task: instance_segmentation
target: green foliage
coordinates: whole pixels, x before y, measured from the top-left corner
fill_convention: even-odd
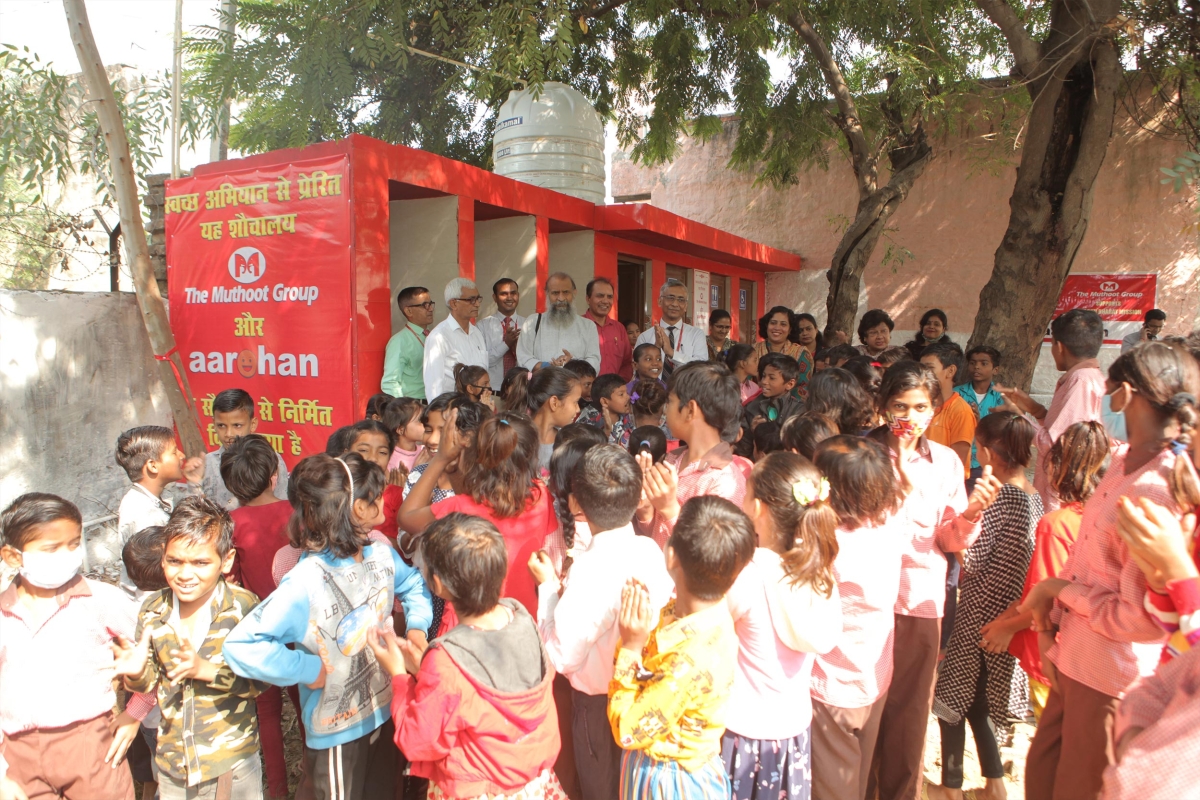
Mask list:
[[[94,180],[98,206],[114,205],[107,152],[94,108],[78,78],[57,73],[26,48],[0,44],[0,107],[7,110],[0,117],[0,273],[7,288],[41,288],[54,268],[71,269],[77,249],[101,255],[107,248],[107,237],[92,233],[96,220],[89,210],[59,208],[61,194],[74,177]],[[144,178],[161,154],[170,124],[170,80],[168,75],[128,77],[114,73],[112,85],[126,128],[135,170],[144,188]],[[200,105],[187,100],[181,107],[182,141],[193,144],[204,131],[207,116]]]
[[[799,4],[797,0],[539,0],[244,0],[237,9],[237,37],[231,46],[216,27],[202,29],[187,42],[196,68],[195,80],[209,107],[232,98],[241,115],[231,132],[231,146],[249,152],[298,146],[358,133],[427,150],[483,166],[490,165],[490,141],[498,106],[513,87],[558,79],[583,91],[601,114],[616,121],[621,141],[644,163],[667,162],[677,153],[682,134],[708,139],[724,131],[723,115],[734,113],[737,137],[733,165],[761,171],[762,178],[776,184],[792,183],[808,164],[827,165],[832,143],[842,141],[823,73],[786,21],[800,7],[828,43],[852,90],[870,146],[881,153],[921,120],[960,117],[975,78],[1003,63],[1008,53],[994,28],[965,0],[821,0]],[[471,69],[415,54],[411,48],[472,65]],[[771,60],[783,59],[785,70],[772,79]]]
[[[1160,171],[1168,177],[1160,179],[1160,184],[1171,184],[1175,192],[1181,192],[1184,185],[1193,186],[1200,175],[1200,154],[1193,152],[1187,152],[1175,159],[1175,164],[1171,167],[1161,167]]]
[[[0,43],[0,106],[8,112],[0,117],[0,186],[7,187],[10,176],[22,190],[30,192],[29,202],[41,202],[48,187],[64,185],[73,175],[94,177],[103,202],[111,202],[108,157],[95,110],[86,100],[84,86],[77,79],[59,74],[27,49]],[[116,76],[111,83],[127,130],[136,174],[144,176],[160,156],[170,125],[170,74],[151,76]],[[200,105],[186,99],[181,108],[182,141],[193,144],[205,131],[207,116]]]

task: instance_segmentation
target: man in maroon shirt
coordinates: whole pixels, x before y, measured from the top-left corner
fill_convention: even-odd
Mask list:
[[[600,342],[601,364],[598,374],[616,373],[627,381],[632,380],[632,354],[627,331],[622,323],[609,317],[615,298],[615,287],[607,278],[595,278],[586,285],[586,297],[589,309],[584,316],[596,323]]]

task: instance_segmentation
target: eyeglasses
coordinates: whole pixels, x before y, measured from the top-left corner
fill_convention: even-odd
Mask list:
[[[663,303],[680,304],[685,304],[687,299],[686,296],[674,296],[669,294],[663,296]]]
[[[457,298],[456,300],[459,302],[466,302],[473,305],[479,305],[482,300],[482,295],[477,295],[473,297],[463,298]]]
[[[433,309],[435,305],[434,301],[430,300],[423,303],[419,303],[411,304],[404,308],[422,308],[428,311]]]

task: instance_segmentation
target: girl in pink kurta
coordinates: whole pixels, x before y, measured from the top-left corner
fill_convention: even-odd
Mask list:
[[[1119,500],[1148,498],[1178,518],[1191,511],[1200,495],[1200,484],[1185,448],[1197,419],[1196,395],[1200,390],[1196,361],[1166,344],[1148,343],[1121,355],[1109,369],[1113,408],[1124,413],[1130,442],[1117,448],[1105,477],[1085,506],[1075,547],[1058,578],[1041,581],[1020,607],[1033,613],[1035,627],[1043,633],[1043,669],[1053,686],[1028,758],[1026,776],[1027,798],[1092,798],[1099,795],[1103,771],[1112,758],[1108,734],[1120,698],[1136,678],[1154,673],[1166,635],[1143,605],[1147,581],[1116,530]]]
[[[841,603],[831,567],[837,554],[837,516],[828,503],[829,487],[811,461],[789,451],[768,454],[754,468],[747,483],[743,508],[753,521],[760,545],[726,596],[739,642],[737,669],[722,746],[722,757],[731,779],[734,800],[768,797],[784,800],[807,800],[811,796],[810,733],[812,706],[808,691],[814,654],[830,651],[841,636]]]
[[[925,435],[940,396],[940,386],[931,368],[915,362],[901,361],[889,367],[882,378],[877,407],[887,423],[868,435],[888,448],[904,494],[899,515],[902,528],[900,592],[895,607],[895,651],[893,685],[883,710],[873,773],[881,800],[904,800],[919,796],[922,783],[925,734],[932,705],[948,562],[946,555],[968,549],[980,535],[983,512],[993,503],[1002,485],[985,469],[969,497],[964,488],[962,461],[952,449],[928,440]]]

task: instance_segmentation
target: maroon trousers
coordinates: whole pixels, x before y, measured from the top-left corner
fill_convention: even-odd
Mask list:
[[[812,747],[812,797],[818,800],[865,800],[869,774],[881,717],[887,695],[885,694],[869,706],[855,709],[846,709],[826,705],[814,698],[811,733]]]
[[[921,618],[896,614],[893,658],[894,672],[883,711],[866,796],[883,800],[917,800],[921,795],[923,780],[923,758],[926,733],[932,707],[940,639],[941,620],[937,618]]]
[[[134,788],[129,768],[124,763],[106,764],[104,760],[113,738],[109,728],[111,713],[89,720],[78,722],[62,728],[33,730],[5,738],[5,758],[8,763],[7,777],[19,784],[30,800],[48,800],[62,798],[69,800],[134,800]]]
[[[1112,729],[1119,700],[1075,681],[1059,672],[1057,689],[1052,689],[1027,757],[1025,777],[1025,800],[1093,800],[1101,794],[1103,772],[1107,766],[1115,762]]]

